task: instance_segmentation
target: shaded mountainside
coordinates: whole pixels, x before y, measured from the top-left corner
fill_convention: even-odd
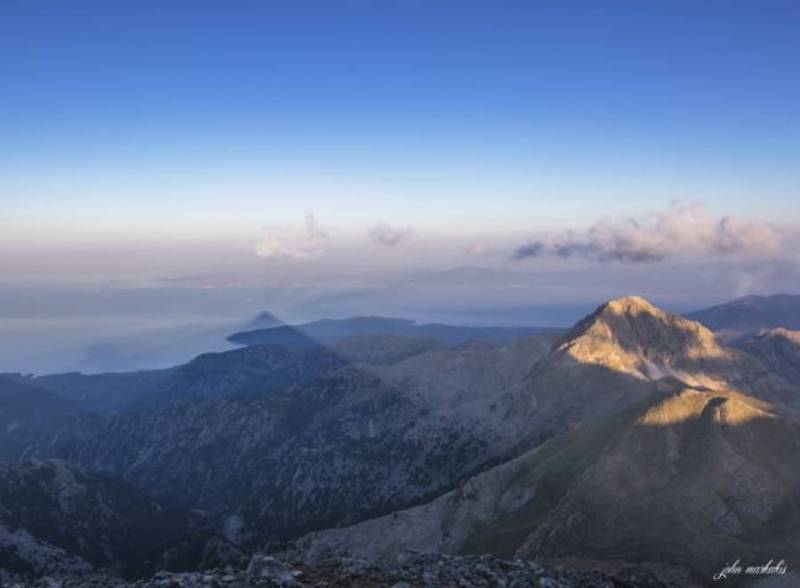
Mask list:
[[[38,440],[55,426],[81,412],[81,408],[78,404],[51,392],[36,387],[12,377],[0,376],[0,460],[14,459],[25,452],[31,444]]]
[[[795,414],[730,391],[680,389],[666,393],[615,417],[612,422],[590,434],[586,441],[596,448],[594,461],[573,480],[516,552],[523,556],[572,556],[639,561],[649,559],[686,565],[707,578],[735,556],[747,561],[767,561],[777,553],[793,562],[800,553],[800,472],[795,457],[800,447],[800,429]],[[508,519],[495,527],[501,539],[508,528]],[[492,541],[491,530],[478,544]],[[578,441],[577,454],[588,449]]]
[[[332,348],[288,349],[272,346],[255,346],[218,354],[207,354],[180,368],[154,394],[140,397],[134,409],[110,416],[88,415],[44,438],[36,455],[61,457],[95,470],[114,472],[159,498],[182,507],[210,509],[223,518],[229,537],[243,542],[290,537],[310,529],[350,522],[410,504],[447,490],[464,477],[498,461],[522,441],[534,442],[541,431],[529,428],[526,414],[519,411],[504,388],[519,385],[534,363],[549,349],[549,343],[515,344],[507,349],[483,348],[424,351],[414,339],[408,343],[416,353],[390,366],[349,362]],[[483,366],[503,375],[484,374],[479,382],[467,372],[448,381],[447,395],[416,380],[417,369],[402,367],[429,355],[457,363]],[[398,350],[397,337],[388,337],[384,343],[374,338],[370,342],[373,355],[389,357]],[[508,362],[495,362],[499,353],[514,357],[519,367],[505,374]],[[465,393],[473,399],[468,411],[461,410]],[[409,377],[385,375],[389,369]]]
[[[319,346],[307,349],[292,349],[271,345],[262,345],[225,352],[204,354],[188,363],[173,369],[168,379],[139,396],[132,407],[138,410],[156,408],[177,403],[190,403],[240,395],[257,395],[280,391],[295,390],[348,365],[348,361],[334,352]]]
[[[392,335],[366,334],[352,336],[332,344],[331,348],[339,355],[349,361],[377,365],[392,365],[410,357],[430,351],[446,349],[446,345],[438,339],[431,337],[411,337]]]
[[[756,333],[762,330],[782,327],[795,330],[800,329],[800,295],[781,294],[769,296],[748,296],[725,303],[690,313],[686,317],[703,324],[714,331],[726,332],[732,335],[747,333]]]
[[[759,359],[721,344],[709,330],[696,323],[663,312],[638,297],[631,297],[607,303],[580,323],[532,371],[524,384],[540,414],[560,414],[578,427],[515,459],[490,469],[430,503],[347,528],[311,535],[298,542],[298,551],[311,559],[345,553],[374,557],[392,557],[406,547],[452,552],[492,552],[506,556],[651,560],[687,565],[702,575],[734,554],[759,558],[771,548],[787,554],[797,542],[800,523],[797,510],[800,473],[794,455],[800,445],[800,428],[789,404],[798,397],[796,387],[770,372]]]
[[[795,456],[800,447],[800,428],[794,414],[734,392],[684,388],[676,381],[663,381],[647,398],[604,420],[577,429],[519,457],[470,479],[467,483],[428,504],[349,527],[310,535],[297,542],[297,551],[310,561],[346,554],[378,559],[391,558],[406,548],[462,553],[490,553],[536,559],[584,559],[653,562],[689,566],[701,581],[733,559],[764,562],[778,555],[790,561],[800,555],[800,471]]]
[[[651,394],[652,381],[670,374],[693,384],[752,389],[764,399],[793,393],[782,379],[770,376],[758,360],[720,345],[708,330],[693,322],[664,313],[637,297],[609,302],[579,324],[553,349],[553,336],[542,335],[505,345],[426,350],[428,344],[418,339],[399,341],[398,336],[356,338],[329,348],[290,349],[265,345],[206,355],[172,371],[153,393],[140,394],[134,409],[106,417],[88,416],[45,437],[35,455],[61,457],[94,469],[118,474],[162,500],[184,507],[209,509],[224,520],[229,538],[245,543],[289,538],[310,530],[349,523],[423,501],[452,488],[468,476],[501,462],[583,421],[602,418]],[[366,357],[371,364],[350,361],[343,356]],[[393,356],[404,358],[387,366],[384,360]]]
[[[127,409],[141,396],[157,391],[172,376],[172,369],[94,374],[84,374],[76,372],[30,377],[16,376],[18,380],[26,382],[35,387],[47,390],[73,401],[85,411],[109,414]]]
[[[13,463],[0,463],[0,565],[6,572],[33,576],[56,571],[78,573],[97,567],[108,568],[124,574],[150,573],[162,567],[208,565],[220,562],[211,556],[216,546],[217,555],[237,556],[237,551],[207,530],[208,524],[200,516],[166,510],[154,500],[121,479],[107,474],[90,473],[60,460],[33,460]],[[200,541],[206,553],[192,553],[191,544]]]
[[[451,552],[492,552],[502,555],[638,560],[650,556],[659,563],[688,563],[699,574],[734,547],[760,554],[745,538],[769,532],[780,538],[776,548],[786,547],[794,537],[797,469],[787,452],[797,450],[797,427],[789,405],[798,399],[798,383],[761,356],[722,344],[707,327],[662,311],[639,297],[629,297],[607,302],[565,334],[550,332],[501,344],[474,342],[448,347],[430,337],[364,333],[328,345],[253,345],[221,353],[210,353],[159,375],[125,383],[136,397],[124,409],[73,416],[16,448],[25,456],[59,458],[119,476],[172,508],[207,510],[228,540],[248,549],[339,526],[299,540],[300,551],[312,559],[341,552],[391,557],[407,546]],[[641,516],[652,511],[657,523],[651,537]],[[785,531],[773,526],[774,519],[784,521]],[[656,425],[661,414],[674,415]]]
[[[735,340],[732,344],[758,358],[771,372],[779,375],[789,382],[800,383],[800,331],[793,331],[781,328],[764,331],[754,336],[745,337]]]
[[[356,335],[391,335],[405,337],[416,337],[436,339],[447,345],[460,344],[469,341],[479,341],[495,343],[507,343],[514,339],[560,330],[543,327],[481,327],[455,326],[440,324],[418,324],[411,320],[379,317],[356,317],[347,319],[326,319],[304,324],[291,326],[287,325],[244,331],[231,335],[228,339],[233,342],[245,345],[273,344],[294,347],[301,347],[330,344]]]

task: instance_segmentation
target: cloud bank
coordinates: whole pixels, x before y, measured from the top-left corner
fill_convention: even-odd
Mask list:
[[[258,256],[266,259],[279,258],[302,260],[311,259],[317,257],[324,252],[324,247],[328,237],[327,232],[320,227],[314,214],[308,213],[305,218],[305,228],[300,231],[288,231],[275,228],[268,228],[262,237],[253,247]]]
[[[368,235],[370,239],[376,243],[386,247],[394,247],[408,240],[412,236],[412,231],[410,227],[400,228],[389,225],[385,223],[379,223],[370,228]]]
[[[716,218],[703,205],[674,203],[665,210],[649,214],[639,219],[600,220],[587,230],[580,232],[570,231],[554,239],[533,241],[517,247],[511,257],[516,260],[545,257],[576,258],[599,262],[656,263],[673,257],[719,255],[756,255],[773,253],[780,247],[780,236],[771,225],[745,221],[732,216]]]

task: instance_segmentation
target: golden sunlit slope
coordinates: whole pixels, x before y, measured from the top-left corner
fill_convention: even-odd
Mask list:
[[[793,399],[791,387],[756,358],[720,344],[710,331],[696,323],[664,312],[635,296],[609,302],[578,324],[531,372],[525,391],[535,409],[529,426],[536,427],[556,418],[572,428],[532,450],[476,476],[430,503],[343,529],[331,530],[302,540],[306,553],[322,556],[333,552],[390,558],[405,548],[543,558],[592,558],[600,560],[645,561],[688,566],[700,579],[734,558],[757,561],[762,558],[800,556],[800,428],[796,412],[783,398]]]
[[[636,295],[608,302],[576,326],[567,337],[561,348],[571,357],[583,363],[604,365],[613,369],[639,377],[656,379],[668,375],[685,377],[695,383],[712,384],[719,383],[702,373],[696,374],[699,368],[708,367],[711,362],[728,362],[734,359],[732,353],[720,345],[710,331],[698,323],[664,312]],[[695,382],[699,378],[706,382]]]
[[[800,555],[800,466],[796,458],[800,447],[800,430],[795,414],[736,392],[678,387],[672,391],[662,392],[598,425],[571,433],[553,447],[532,458],[526,473],[508,486],[509,493],[521,484],[540,488],[529,504],[473,536],[473,541],[487,548],[516,549],[519,555],[534,557],[575,557],[633,561],[646,560],[688,565],[702,576],[739,557],[746,561]]]
[[[797,396],[794,387],[767,369],[759,360],[737,349],[723,345],[710,330],[698,323],[663,311],[637,295],[609,301],[573,327],[541,370],[542,373],[575,370],[581,371],[581,381],[575,382],[575,388],[590,386],[596,390],[601,383],[590,373],[592,367],[598,367],[616,374],[623,374],[639,380],[653,381],[666,377],[674,377],[689,385],[721,389],[734,389],[768,400],[787,401]]]
[[[343,529],[331,530],[305,537],[298,545],[309,558],[324,558],[336,553],[391,559],[406,548],[457,553],[492,553],[506,557],[621,562],[648,562],[688,571],[700,586],[725,564],[738,558],[746,562],[763,563],[772,558],[800,558],[800,465],[796,457],[800,448],[800,425],[792,412],[734,392],[689,388],[674,380],[665,380],[654,386],[651,396],[611,416],[570,431],[513,460],[486,471],[432,502]]]

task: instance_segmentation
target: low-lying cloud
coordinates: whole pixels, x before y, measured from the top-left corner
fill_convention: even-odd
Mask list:
[[[294,231],[276,228],[270,228],[266,229],[261,239],[253,246],[257,255],[264,258],[282,258],[300,260],[311,259],[317,257],[324,252],[324,247],[329,236],[320,226],[314,214],[308,213],[305,218],[304,230]]]
[[[378,223],[370,228],[368,235],[371,240],[376,243],[386,247],[394,247],[408,240],[412,235],[412,231],[410,227],[394,227],[385,223]]]
[[[648,214],[641,218],[599,221],[587,230],[579,232],[570,231],[556,238],[533,241],[517,247],[511,257],[517,260],[543,257],[576,258],[600,262],[645,263],[657,263],[673,257],[742,255],[747,256],[773,253],[780,247],[780,235],[771,225],[743,220],[733,216],[715,217],[702,205],[675,203],[665,210]]]

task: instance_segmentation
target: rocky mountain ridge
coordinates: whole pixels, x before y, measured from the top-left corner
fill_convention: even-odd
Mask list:
[[[473,477],[463,485],[429,503],[349,527],[311,534],[297,541],[297,551],[310,561],[336,556],[351,556],[388,561],[407,548],[454,553],[493,553],[500,556],[529,559],[576,558],[672,563],[707,578],[733,552],[751,559],[768,558],[775,552],[796,559],[800,542],[800,472],[793,458],[800,447],[800,423],[794,412],[734,392],[686,388],[676,380],[658,383],[650,396],[607,419],[582,426],[515,459]]]
[[[661,563],[686,562],[685,573],[704,574],[728,548],[762,553],[741,537],[775,532],[781,550],[791,545],[798,471],[787,452],[796,446],[798,382],[767,355],[724,343],[700,324],[664,312],[637,296],[606,302],[565,334],[549,333],[498,344],[474,343],[449,346],[427,338],[364,334],[326,346],[256,345],[204,356],[156,375],[118,374],[87,380],[72,376],[45,380],[51,387],[70,386],[74,397],[95,399],[103,383],[116,382],[133,396],[126,404],[109,404],[106,411],[73,415],[17,445],[18,457],[58,458],[146,490],[163,509],[206,511],[214,531],[170,548],[170,561],[188,561],[186,553],[237,553],[261,548],[284,549],[288,540],[306,563],[316,565],[327,557],[358,556],[385,563],[409,547],[455,554],[489,552],[504,558],[571,559],[589,554],[601,560],[639,560],[648,553]],[[653,513],[650,496],[662,497],[658,535],[643,541],[641,512]],[[785,520],[789,531],[774,531],[777,519]],[[16,385],[35,386],[36,381],[11,380]],[[754,480],[764,478],[763,493]]]
[[[503,408],[502,390],[488,390],[467,413],[452,411],[459,399],[445,402],[402,380],[380,376],[383,367],[349,363],[327,350],[290,350],[260,346],[209,356],[179,370],[176,379],[148,404],[143,400],[138,409],[106,417],[88,416],[60,430],[43,444],[39,454],[64,458],[97,470],[112,471],[168,501],[179,500],[182,507],[213,509],[231,519],[230,527],[245,533],[262,528],[272,529],[272,539],[308,524],[327,525],[376,509],[391,509],[445,488],[493,457],[497,458],[517,440],[501,428]],[[458,350],[453,357],[495,355],[497,350]],[[489,442],[502,436],[506,440],[489,448]],[[250,529],[239,526],[237,520],[250,521]],[[371,504],[364,504],[363,496],[373,496]],[[495,415],[488,406],[496,402]]]
[[[208,520],[198,514],[170,510],[120,478],[107,474],[89,472],[61,460],[32,460],[0,463],[0,552],[4,570],[11,575],[34,576],[53,573],[71,575],[86,573],[96,568],[106,568],[122,575],[135,576],[152,572],[165,565],[191,568],[239,557],[238,550],[224,541],[212,528]]]
[[[81,411],[80,406],[70,399],[32,385],[25,381],[19,381],[15,378],[0,376],[0,460],[10,460],[17,459],[34,445],[53,427],[64,421],[76,417]]]
[[[412,320],[370,316],[363,316],[344,319],[323,319],[305,324],[273,326],[234,333],[227,338],[230,342],[246,345],[274,344],[292,347],[308,347],[318,345],[329,345],[353,336],[378,335],[435,339],[447,345],[456,345],[471,341],[478,341],[496,344],[505,344],[515,339],[556,332],[560,330],[546,327],[485,327],[457,326],[433,323],[419,324]]]
[[[732,344],[760,360],[771,372],[780,376],[787,382],[800,382],[800,332],[782,328],[777,328],[763,331],[755,335],[742,337],[732,342]]]
[[[687,318],[701,323],[709,328],[730,338],[749,333],[754,333],[775,328],[800,329],[800,295],[778,294],[769,296],[753,295],[747,296],[687,314]]]
[[[44,444],[40,454],[68,459],[95,470],[112,472],[181,507],[209,509],[225,519],[230,539],[241,542],[290,538],[299,532],[337,525],[400,508],[448,490],[463,479],[520,452],[587,419],[601,418],[647,395],[653,380],[669,372],[703,384],[718,385],[723,378],[753,373],[744,354],[720,346],[709,331],[692,322],[662,312],[637,297],[610,302],[577,326],[552,352],[552,337],[539,337],[501,347],[423,350],[388,366],[348,361],[333,348],[289,349],[266,345],[207,355],[177,369],[154,394],[140,396],[135,409],[105,418],[88,417],[62,430]],[[761,395],[789,393],[779,380],[757,383]]]
[[[626,566],[610,574],[599,569],[583,570],[519,560],[503,560],[491,556],[459,557],[409,551],[392,564],[381,564],[353,558],[334,558],[312,566],[299,563],[288,565],[269,555],[255,554],[245,567],[237,569],[231,566],[195,572],[159,572],[149,579],[128,582],[106,574],[55,574],[31,583],[11,579],[8,583],[11,588],[51,588],[55,583],[63,588],[248,588],[256,587],[283,588],[359,588],[389,587],[393,588],[457,586],[481,588],[509,587],[568,588],[676,588],[687,585],[657,579],[656,573],[643,567]]]

